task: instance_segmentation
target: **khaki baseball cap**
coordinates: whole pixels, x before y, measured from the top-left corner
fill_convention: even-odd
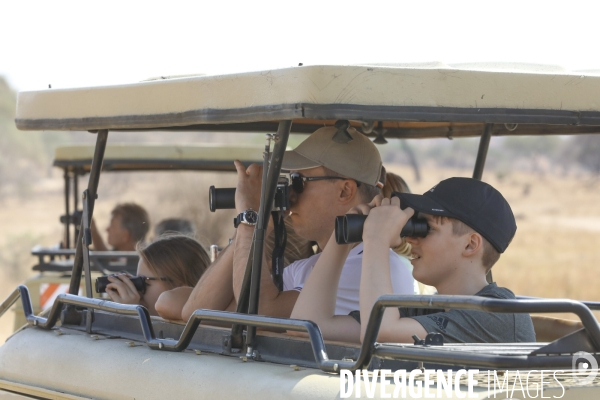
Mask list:
[[[282,170],[303,170],[323,166],[346,177],[374,186],[383,186],[380,177],[382,165],[381,157],[376,147],[369,138],[350,127],[346,132],[353,138],[345,144],[332,140],[339,128],[333,127],[324,127],[317,130],[293,150],[285,152],[282,166]]]

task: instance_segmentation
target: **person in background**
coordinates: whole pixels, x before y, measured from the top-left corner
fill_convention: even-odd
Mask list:
[[[137,248],[140,258],[136,275],[145,277],[145,290],[139,292],[131,280],[131,276],[127,274],[118,274],[109,276],[108,279],[111,283],[107,285],[106,292],[114,302],[126,304],[139,304],[145,306],[149,311],[151,315],[158,315],[155,306],[158,297],[165,291],[180,287],[189,287],[190,291],[196,284],[211,262],[209,256],[200,243],[187,235],[175,234],[166,234],[158,237],[148,245],[139,244]]]
[[[102,238],[94,220],[92,219],[91,229],[92,237],[92,244],[95,251],[105,251],[109,250],[120,251],[135,251],[137,243],[143,241],[149,231],[150,225],[150,220],[147,211],[142,207],[134,203],[123,203],[117,205],[111,212],[111,218],[110,223],[106,230],[107,234],[107,245]]]

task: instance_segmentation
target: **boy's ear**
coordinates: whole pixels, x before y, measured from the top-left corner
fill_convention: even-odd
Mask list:
[[[482,250],[483,246],[483,238],[479,233],[473,232],[467,235],[467,242],[463,250],[462,255],[465,257],[472,257]]]
[[[340,192],[339,199],[342,204],[350,203],[357,195],[358,188],[355,181],[349,180],[340,180],[341,191]]]

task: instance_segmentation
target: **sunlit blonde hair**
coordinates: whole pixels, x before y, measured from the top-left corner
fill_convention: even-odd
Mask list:
[[[384,198],[390,198],[393,192],[412,193],[409,187],[403,178],[398,175],[391,172],[386,172],[385,184],[382,189],[382,194]]]
[[[386,172],[385,179],[385,184],[382,189],[382,195],[386,198],[390,198],[393,192],[411,193],[410,189],[404,179],[398,175],[391,172]],[[400,245],[392,249],[396,253],[407,258],[411,258],[411,245],[407,242],[404,239]]]

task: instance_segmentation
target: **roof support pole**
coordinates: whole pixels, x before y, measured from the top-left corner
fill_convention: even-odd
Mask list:
[[[492,132],[493,124],[487,123],[485,126],[484,131],[481,137],[476,161],[473,173],[473,179],[481,180],[489,146]]]
[[[78,184],[80,172],[79,174],[78,170],[74,170],[73,173],[73,188],[74,194],[73,192],[74,206],[74,212],[78,211],[78,207],[79,207],[78,203],[79,197],[77,193],[78,193]]]
[[[474,169],[473,174],[473,179],[481,180],[489,146],[491,138],[491,132],[494,124],[486,123],[483,133],[480,140],[478,152]],[[486,278],[489,284],[493,281],[492,273],[490,269],[487,274]]]
[[[87,192],[89,199],[88,220],[87,225],[91,224],[95,202],[97,195],[97,191],[108,135],[108,130],[99,130],[97,133],[97,139],[89,177]],[[76,250],[73,269],[69,289],[69,294],[77,295],[78,294],[81,281],[83,265],[83,236],[84,232],[83,227],[83,219],[78,233],[76,243]]]
[[[263,257],[264,241],[265,235],[272,209],[274,197],[284,155],[287,145],[288,139],[292,124],[292,120],[285,120],[279,122],[276,136],[274,138],[274,145],[265,180],[265,174],[263,174],[263,182],[258,221],[255,227],[252,246],[252,250],[249,257],[252,257],[252,267],[250,275],[246,272],[239,300],[243,302],[247,292],[248,304],[248,314],[258,314],[260,283]],[[252,349],[256,332],[256,326],[249,326],[247,330],[246,342],[248,347],[248,354],[252,355]],[[239,342],[236,332],[239,336],[239,328],[235,326],[232,330],[232,341]]]
[[[73,186],[73,209],[74,213],[78,213],[79,202],[78,204],[79,197],[78,192],[79,192],[78,188],[79,174],[80,176],[79,171],[75,170],[72,172]],[[80,230],[79,229],[78,225],[74,222],[72,223],[74,230],[73,228],[74,234],[73,238],[77,238]]]
[[[67,167],[64,170],[64,187],[65,209],[65,214],[64,227],[65,227],[63,247],[66,248],[70,248],[70,223],[71,225],[70,216],[70,177]]]

